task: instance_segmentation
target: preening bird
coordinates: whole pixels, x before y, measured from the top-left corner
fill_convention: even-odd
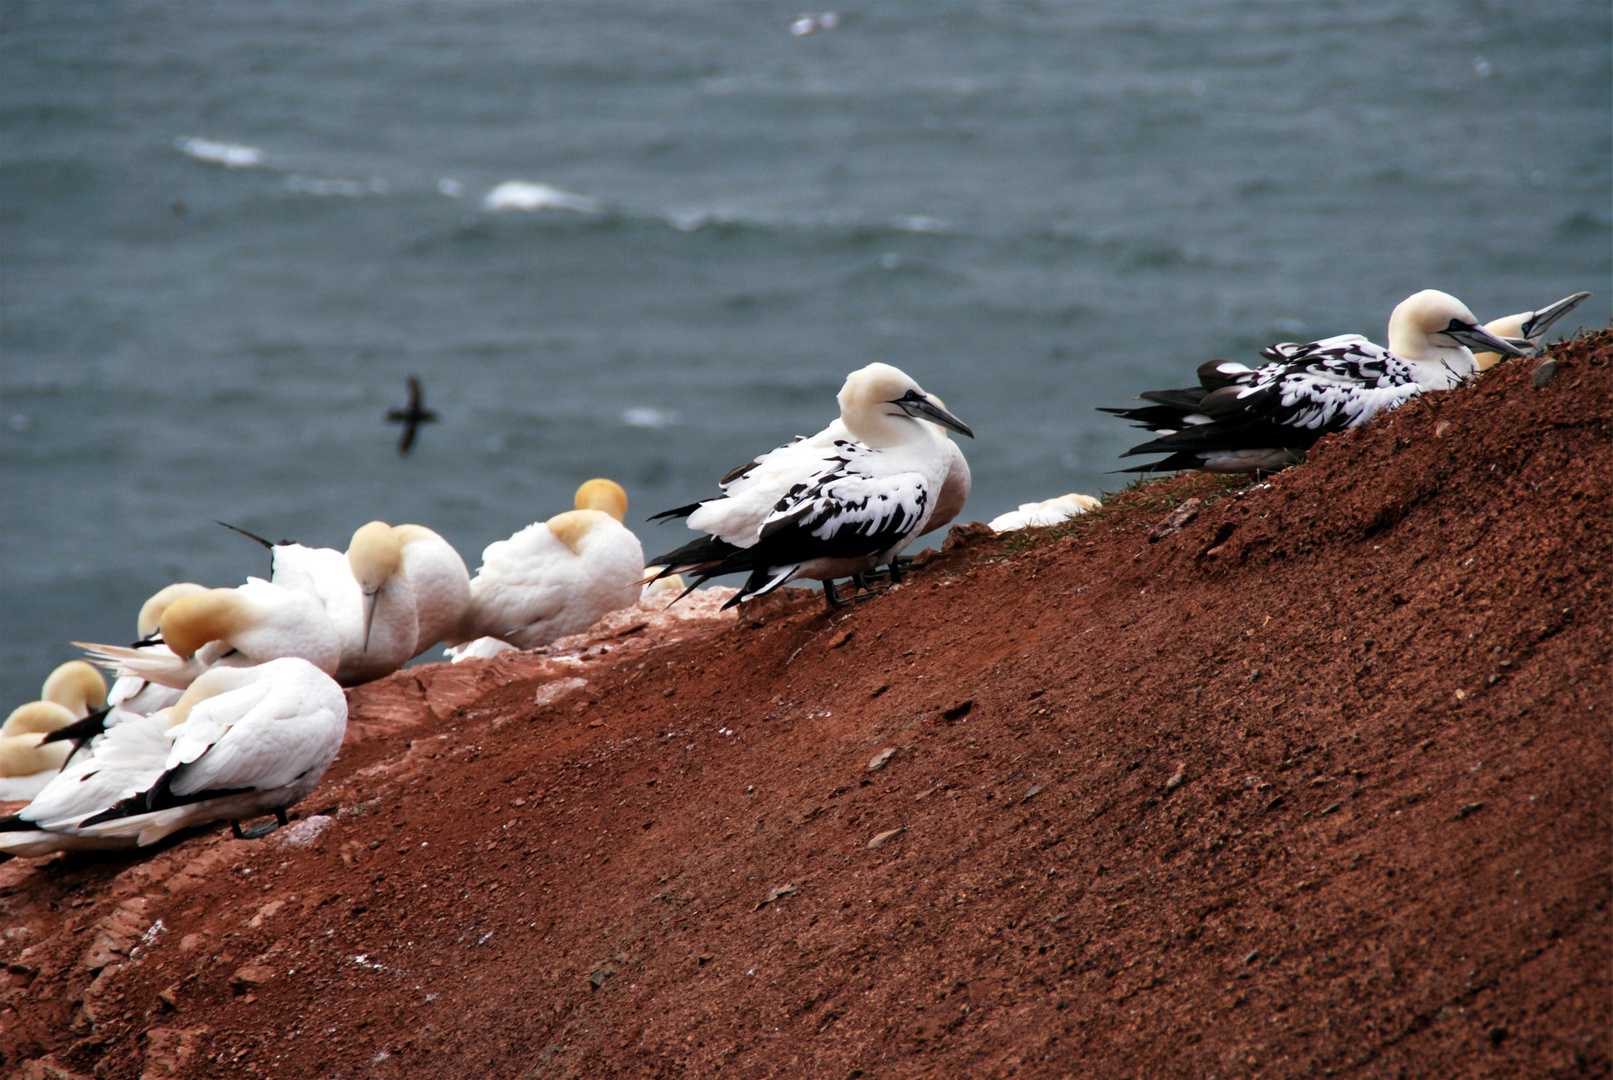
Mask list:
[[[489,636],[526,650],[587,629],[607,613],[636,603],[644,570],[643,550],[636,536],[621,523],[627,508],[627,493],[612,480],[596,479],[583,484],[575,494],[576,509],[528,526],[507,539],[492,543],[483,551],[482,564],[470,584],[470,602],[458,630],[444,638],[456,646]],[[456,658],[473,650],[449,650]]]
[[[179,689],[187,688],[201,673],[214,666],[243,667],[282,657],[301,657],[327,673],[334,673],[342,659],[342,642],[323,606],[313,596],[250,577],[247,583],[234,589],[211,589],[175,600],[162,614],[160,631],[166,650],[74,642],[104,667]]]
[[[897,368],[879,362],[850,373],[838,396],[844,437],[831,426],[813,437],[782,446],[722,478],[724,496],[657,516],[687,516],[689,526],[708,535],[650,561],[664,565],[661,577],[680,572],[695,575],[697,585],[718,575],[746,571],[750,577],[729,605],[761,595],[799,577],[821,580],[830,607],[840,604],[832,579],[859,575],[894,559],[913,538],[926,531],[949,475],[954,475],[953,444],[932,427],[937,424],[972,437],[972,430]]]
[[[66,762],[72,748],[67,742],[43,744],[44,736],[68,726],[78,719],[71,710],[55,701],[37,701],[22,705],[13,710],[0,728],[0,801],[34,798]]]
[[[1199,387],[1147,392],[1140,396],[1152,405],[1107,410],[1154,432],[1157,438],[1129,449],[1123,456],[1161,452],[1166,458],[1125,471],[1143,472],[1191,468],[1226,473],[1274,471],[1304,459],[1304,452],[1324,434],[1360,426],[1382,411],[1392,409],[1423,393],[1451,389],[1478,371],[1471,348],[1490,348],[1516,357],[1523,351],[1482,327],[1463,303],[1446,293],[1428,289],[1403,300],[1391,313],[1387,349],[1353,333],[1304,344],[1282,343],[1262,351],[1269,362],[1258,369],[1220,360],[1199,367]]]
[[[407,382],[409,398],[406,407],[401,409],[395,408],[388,411],[386,420],[403,425],[397,449],[400,455],[407,455],[413,447],[420,425],[440,419],[437,413],[424,407],[424,395],[420,380],[416,375],[409,375]]]

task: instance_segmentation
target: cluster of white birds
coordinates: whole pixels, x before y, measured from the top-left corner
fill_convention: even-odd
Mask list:
[[[240,836],[240,820],[272,811],[278,820],[316,785],[340,747],[348,713],[342,688],[384,676],[439,643],[457,660],[540,646],[583,630],[651,590],[699,586],[715,576],[744,572],[748,577],[727,607],[803,578],[819,580],[830,608],[844,604],[834,580],[850,577],[859,599],[882,564],[893,585],[902,581],[901,554],[916,537],[952,522],[971,494],[970,466],[948,432],[973,437],[972,429],[898,368],[877,362],[850,373],[837,396],[841,415],[821,431],[763,453],[720,478],[720,495],[658,514],[652,520],[683,518],[701,536],[646,564],[640,542],[624,524],[627,495],[613,480],[590,480],[577,490],[574,508],[489,545],[474,578],[448,541],[426,527],[369,522],[354,533],[346,552],[254,538],[271,551],[271,575],[227,590],[181,582],[163,589],[141,607],[134,646],[80,644],[92,658],[120,676],[110,689],[91,665],[74,660],[51,674],[38,701],[16,708],[0,730],[0,799],[33,799],[26,808],[0,822],[0,854],[37,855],[65,849],[143,846],[192,824],[229,819]],[[1350,428],[1423,393],[1452,388],[1505,356],[1525,356],[1588,292],[1483,326],[1454,296],[1427,289],[1400,303],[1390,317],[1388,349],[1355,335],[1271,346],[1261,368],[1215,360],[1199,368],[1199,387],[1145,393],[1146,406],[1108,410],[1151,430],[1156,438],[1127,452],[1169,455],[1139,470],[1193,468],[1216,472],[1264,472],[1294,463],[1323,433]],[[1074,494],[1021,506],[989,523],[997,531],[1047,525],[1099,508],[1096,498]]]
[[[346,729],[347,707],[342,688],[383,677],[440,642],[460,646],[459,656],[535,647],[579,631],[640,598],[645,570],[641,545],[623,523],[627,494],[610,480],[590,480],[577,491],[576,508],[488,546],[474,579],[448,541],[426,527],[369,522],[354,533],[346,552],[256,539],[271,551],[271,575],[228,590],[181,582],[162,589],[141,607],[134,646],[74,643],[119,676],[110,689],[97,669],[80,659],[60,666],[47,680],[39,700],[15,709],[0,732],[0,800],[32,799],[27,807],[0,822],[0,854],[40,855],[59,850],[145,846],[189,825],[230,819],[238,835],[260,835],[276,826],[241,832],[240,820],[271,811],[283,825],[286,811],[313,789],[335,756]]]

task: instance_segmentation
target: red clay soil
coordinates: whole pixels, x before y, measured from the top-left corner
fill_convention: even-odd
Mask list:
[[[414,669],[352,692],[351,742],[297,823],[263,842],[232,841],[221,826],[140,855],[66,857],[0,866],[6,969],[0,1047],[7,1070],[26,1077],[899,1077],[1606,1076],[1610,1070],[1610,521],[1610,334],[1558,346],[1555,377],[1537,388],[1534,361],[1510,363],[1471,387],[1416,402],[1359,432],[1324,440],[1309,463],[1251,488],[1196,475],[1135,487],[1076,524],[1004,536],[966,529],[896,591],[833,617],[801,590],[735,620],[613,624],[589,648]],[[1191,497],[1203,507],[1174,534],[1156,528]]]

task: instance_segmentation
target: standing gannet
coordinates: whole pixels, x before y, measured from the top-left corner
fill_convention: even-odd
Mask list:
[[[414,591],[417,625],[413,655],[418,655],[452,635],[463,619],[471,600],[470,577],[464,562],[456,550],[439,534],[423,526],[404,524],[393,528],[400,545],[403,571]]]
[[[176,730],[190,708],[182,710],[169,706],[148,716],[127,714],[87,751],[55,774],[24,809],[0,821],[0,852],[14,856],[37,857],[65,850],[98,850],[135,847],[134,836],[86,836],[78,832],[78,823],[150,788],[163,773]]]
[[[576,509],[526,527],[505,540],[494,542],[484,550],[482,564],[470,584],[471,602],[451,643],[457,645],[490,636],[526,650],[587,629],[605,614],[637,603],[644,569],[643,550],[637,537],[621,523],[627,508],[626,492],[612,480],[594,479],[582,484],[575,496]],[[459,659],[462,649],[449,653]]]
[[[1282,343],[1262,351],[1271,362],[1257,369],[1215,360],[1199,368],[1201,387],[1143,393],[1142,397],[1155,405],[1109,410],[1161,436],[1122,454],[1168,453],[1165,459],[1127,470],[1139,472],[1191,468],[1224,473],[1273,471],[1303,460],[1304,452],[1323,434],[1361,426],[1379,412],[1392,409],[1425,392],[1449,390],[1478,371],[1471,347],[1487,347],[1516,357],[1522,350],[1484,329],[1461,301],[1438,290],[1423,290],[1398,304],[1389,319],[1389,348],[1383,348],[1358,335],[1343,335],[1306,344]]]
[[[74,642],[101,665],[182,690],[212,665],[244,667],[282,657],[301,657],[327,673],[334,673],[342,659],[342,642],[323,606],[313,596],[250,577],[247,583],[234,589],[211,589],[175,600],[163,613],[159,625],[167,656],[153,650]]]
[[[346,729],[347,703],[339,684],[315,666],[299,658],[281,658],[249,668],[215,668],[199,676],[174,708],[184,719],[173,731],[173,742],[160,775],[145,788],[76,823],[78,833],[96,837],[134,837],[139,846],[147,846],[182,828],[218,820],[229,820],[237,837],[254,838],[273,829],[240,830],[240,820],[271,811],[283,826],[286,812],[317,785],[339,750]]]
[[[1531,351],[1537,349],[1552,325],[1593,294],[1586,292],[1577,292],[1537,311],[1519,313],[1489,322],[1485,326],[1486,330],[1520,348]],[[1475,352],[1475,360],[1480,371],[1486,371],[1504,358],[1497,351]]]
[[[988,527],[998,533],[1034,527],[1043,527],[1060,523],[1073,517],[1099,509],[1102,503],[1096,498],[1082,494],[1071,493],[1059,497],[1038,502],[1028,502],[1019,505],[1017,509],[998,516],[988,523]]]
[[[44,737],[75,722],[78,718],[72,711],[57,702],[37,701],[22,705],[13,710],[0,728],[0,801],[30,799],[37,795],[65,763],[72,749],[67,742],[43,743]]]
[[[895,558],[911,539],[925,532],[949,472],[948,442],[926,427],[926,420],[973,437],[971,429],[928,395],[913,379],[890,365],[876,363],[850,373],[838,396],[846,437],[825,448],[797,449],[814,440],[802,440],[761,457],[745,475],[724,477],[732,494],[702,503],[687,515],[689,526],[709,534],[652,561],[666,566],[662,574],[689,571],[701,582],[722,574],[745,571],[751,576],[729,605],[766,593],[800,576],[823,581],[827,603],[839,606],[832,579],[861,574]]]

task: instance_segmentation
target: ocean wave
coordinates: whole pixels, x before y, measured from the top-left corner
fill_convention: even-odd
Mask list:
[[[620,418],[623,424],[630,427],[646,429],[657,429],[675,425],[681,421],[680,414],[673,410],[664,410],[648,407],[633,407],[624,411]]]
[[[510,180],[498,185],[485,195],[482,205],[485,211],[517,210],[522,211],[538,211],[546,209],[560,209],[583,213],[597,213],[601,207],[600,200],[567,192],[545,184],[516,180]]]
[[[322,179],[297,175],[287,176],[287,188],[295,193],[324,197],[361,197],[371,195],[385,195],[389,189],[386,181],[378,177],[365,181],[342,179]]]
[[[264,153],[260,148],[249,145],[223,142],[193,137],[180,137],[175,140],[175,148],[193,159],[213,164],[219,164],[231,169],[253,168],[264,164]]]

